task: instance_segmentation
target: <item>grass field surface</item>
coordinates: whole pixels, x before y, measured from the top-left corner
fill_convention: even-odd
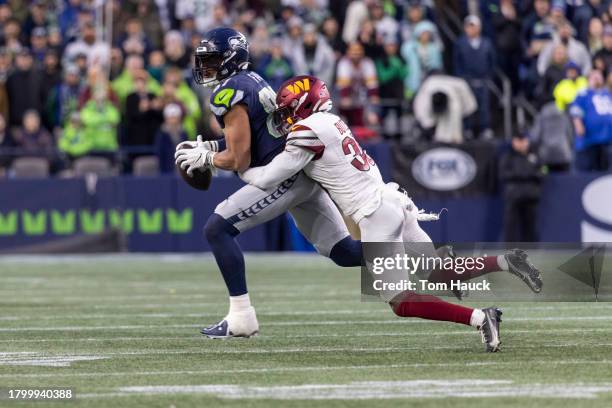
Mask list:
[[[205,256],[116,256],[0,258],[0,388],[37,388],[70,387],[76,391],[76,400],[62,404],[72,407],[111,407],[323,406],[515,407],[612,407],[612,305],[607,303],[502,303],[504,321],[502,325],[503,353],[486,354],[475,329],[460,325],[395,317],[385,304],[360,301],[359,269],[341,269],[319,256],[293,255],[247,256],[250,295],[259,317],[261,335],[250,339],[208,340],[199,335],[199,329],[223,317],[227,310],[227,295],[213,259]],[[0,399],[0,407],[46,406],[41,402],[26,403]]]

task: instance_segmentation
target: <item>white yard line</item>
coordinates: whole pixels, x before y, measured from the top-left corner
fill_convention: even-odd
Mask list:
[[[373,381],[353,382],[346,384],[312,384],[267,386],[226,384],[204,385],[165,385],[121,387],[110,392],[81,394],[80,398],[99,398],[111,396],[150,395],[167,395],[186,394],[207,395],[225,399],[240,399],[311,400],[366,400],[458,397],[463,398],[521,397],[595,399],[602,393],[612,392],[612,383],[590,384],[579,383],[567,384],[516,384],[512,381],[494,380],[464,379],[466,380],[425,380],[403,381]]]
[[[250,374],[282,372],[360,370],[416,368],[460,367],[501,366],[509,367],[530,363],[526,361],[509,361],[505,362],[493,361],[479,361],[477,362],[445,363],[414,363],[378,365],[311,366],[285,367],[263,368],[229,369],[180,370],[127,372],[96,372],[68,373],[64,372],[52,373],[8,374],[0,374],[0,378],[33,378],[74,377],[126,377],[149,376],[186,375],[197,375],[212,376],[222,374]],[[612,360],[554,360],[543,362],[547,365],[583,365],[587,364],[602,365],[612,365]]]

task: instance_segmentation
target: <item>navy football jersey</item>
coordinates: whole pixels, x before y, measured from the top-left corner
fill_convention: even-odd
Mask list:
[[[236,104],[243,104],[247,106],[251,133],[251,167],[263,166],[270,162],[274,157],[284,149],[285,137],[275,137],[268,131],[267,122],[268,116],[276,107],[275,102],[276,94],[264,79],[256,73],[248,70],[243,70],[229,78],[225,79],[214,89],[210,99],[210,108],[222,128],[224,128],[223,116]]]

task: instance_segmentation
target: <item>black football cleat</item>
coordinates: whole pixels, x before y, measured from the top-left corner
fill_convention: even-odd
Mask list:
[[[529,261],[527,253],[523,250],[519,249],[513,249],[505,254],[504,256],[508,264],[509,272],[517,276],[535,293],[540,293],[542,289],[543,283],[542,283],[540,271]]]
[[[485,344],[487,352],[495,352],[500,351],[501,342],[499,328],[501,321],[502,311],[496,307],[482,309],[485,315],[485,319],[482,325],[477,329],[480,331],[482,338],[482,342]]]

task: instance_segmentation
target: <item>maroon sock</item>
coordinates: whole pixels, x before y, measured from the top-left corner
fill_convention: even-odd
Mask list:
[[[417,317],[430,320],[446,321],[469,325],[473,309],[449,303],[432,295],[420,294],[408,291],[403,293],[398,301],[392,303],[392,308],[396,315],[403,317]]]
[[[449,283],[453,280],[465,281],[493,272],[497,272],[502,270],[499,266],[497,260],[497,256],[485,256],[483,260],[484,267],[480,270],[476,264],[472,268],[464,267],[465,271],[462,273],[458,273],[453,270],[442,269],[432,271],[428,279],[430,282],[439,283],[437,282]]]

